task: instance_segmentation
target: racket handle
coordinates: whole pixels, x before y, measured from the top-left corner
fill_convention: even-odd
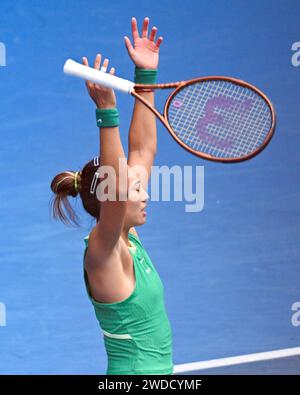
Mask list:
[[[68,74],[85,79],[85,80],[89,80],[95,83],[98,83],[109,88],[116,89],[125,93],[130,94],[135,84],[128,80],[117,77],[112,75],[81,64],[72,60],[73,59],[69,59],[65,62],[63,70],[65,74]]]

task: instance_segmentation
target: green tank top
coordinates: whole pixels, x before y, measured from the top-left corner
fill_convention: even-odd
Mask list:
[[[137,237],[129,232],[128,237],[132,246],[129,250],[133,258],[135,277],[135,288],[131,295],[123,301],[112,303],[99,303],[92,297],[88,281],[87,273],[84,268],[84,277],[86,289],[95,311],[96,316],[104,336],[104,343],[108,359],[107,375],[114,375],[118,374],[129,375],[157,374],[167,375],[173,373],[172,349],[172,332],[170,323],[166,312],[164,300],[164,287],[160,278],[146,251]],[[84,258],[88,247],[89,236],[84,238],[86,246],[84,253]]]

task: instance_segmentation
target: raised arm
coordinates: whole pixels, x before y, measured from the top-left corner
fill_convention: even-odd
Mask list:
[[[124,184],[124,176],[120,187],[119,182],[121,175],[119,172],[119,159],[123,159],[123,163],[126,167],[123,171],[127,178],[127,166],[118,126],[110,127],[99,126],[100,155],[100,166],[108,166],[112,172],[116,177],[115,181],[108,185],[108,189],[104,190],[105,194],[112,192],[112,200],[99,201],[100,207],[100,218],[97,224],[91,232],[89,242],[89,250],[90,258],[96,260],[102,257],[104,258],[112,252],[116,245],[120,237],[123,225],[126,208],[126,200],[120,200],[120,194],[127,197],[127,180]],[[89,94],[99,110],[116,109],[116,98],[113,90],[91,82],[86,80],[86,84]],[[101,56],[99,53],[95,60],[94,67],[100,70]],[[109,61],[105,58],[101,70],[106,71]],[[83,57],[83,64],[88,65],[88,59]],[[114,75],[115,71],[113,67],[109,73]],[[113,197],[115,191],[115,201]],[[97,196],[99,199],[99,192]]]
[[[135,100],[133,113],[130,126],[128,144],[128,166],[140,165],[145,167],[149,178],[157,148],[157,140],[156,117],[148,108],[137,100]],[[124,37],[127,50],[130,57],[135,64],[136,68],[157,70],[159,58],[159,47],[163,39],[161,36],[154,42],[157,29],[154,25],[148,38],[149,17],[144,19],[142,29],[142,34],[140,37],[137,27],[137,22],[135,18],[132,18],[131,25],[132,31],[133,45],[127,36]],[[141,96],[148,100],[151,104],[154,104],[154,91],[148,92],[141,92]]]

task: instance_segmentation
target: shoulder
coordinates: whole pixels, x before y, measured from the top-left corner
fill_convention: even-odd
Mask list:
[[[98,238],[95,239],[94,234],[94,232],[95,228],[93,228],[91,232],[85,237],[84,236],[85,250],[84,256],[86,255],[87,251],[88,250],[89,250],[89,254],[91,257],[91,251],[94,251],[98,257],[102,255],[102,254],[106,255],[105,252],[105,246],[101,243],[100,243]],[[129,228],[129,238],[136,240],[141,244],[141,241],[134,227]],[[114,252],[120,252],[123,246],[123,243],[119,242],[118,242],[114,250]]]
[[[84,258],[85,268],[91,270],[110,265],[111,262],[120,261],[120,254],[123,246],[119,239],[113,248],[108,247],[105,242],[101,236],[97,227],[94,227],[90,233],[84,239],[85,245]]]
[[[137,232],[134,227],[132,227],[129,229],[129,233],[133,234],[140,242],[140,239]],[[90,233],[86,236],[84,238],[85,247],[88,247],[90,240],[90,236],[92,232],[91,230],[91,233]]]

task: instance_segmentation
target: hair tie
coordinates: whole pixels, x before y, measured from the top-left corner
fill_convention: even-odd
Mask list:
[[[78,186],[77,177],[79,173],[78,171],[75,173],[74,182],[75,191],[78,192]]]

